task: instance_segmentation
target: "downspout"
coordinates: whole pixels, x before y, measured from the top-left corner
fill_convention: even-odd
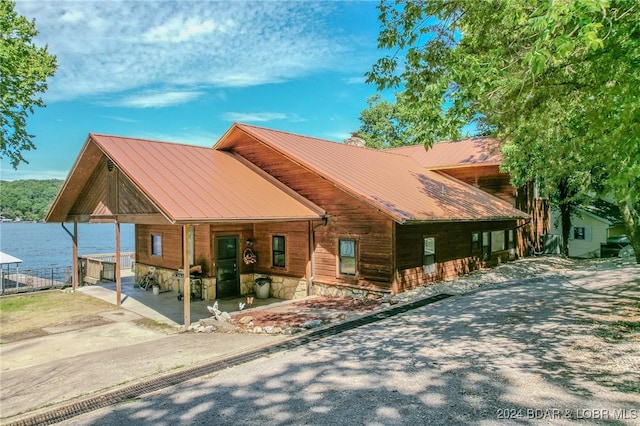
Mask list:
[[[64,222],[60,222],[62,227],[72,239],[72,288],[74,292],[77,290],[78,284],[78,226],[77,221],[78,220],[74,219],[74,232],[72,233],[66,228]]]
[[[311,296],[313,293],[313,282],[315,278],[315,231],[319,228],[327,225],[327,218],[328,217],[324,216],[320,225],[313,226],[313,221],[309,221],[309,240],[310,248],[309,246],[310,260],[310,272],[308,281],[307,286],[307,296]]]

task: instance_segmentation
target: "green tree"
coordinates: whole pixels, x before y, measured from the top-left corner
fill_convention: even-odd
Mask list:
[[[414,134],[419,124],[415,122],[412,110],[406,108],[400,99],[402,94],[396,95],[396,102],[392,103],[387,101],[382,101],[380,95],[376,94],[368,99],[368,108],[362,111],[360,116],[361,126],[357,133],[366,141],[366,146],[378,149],[383,149],[416,144],[421,143],[415,140]]]
[[[62,184],[64,180],[54,179],[48,180],[30,180],[0,181],[0,214],[4,217],[11,219],[19,218],[23,220],[38,221],[43,220]]]
[[[56,65],[56,57],[47,53],[47,46],[39,48],[31,41],[38,33],[35,27],[35,21],[30,21],[14,12],[15,3],[11,0],[1,0],[0,5],[0,78],[1,122],[0,157],[7,157],[14,169],[22,162],[27,162],[21,152],[34,149],[33,136],[26,131],[26,121],[29,115],[34,113],[34,107],[45,107],[44,103],[38,94],[45,92],[47,88],[46,79],[55,73]]]
[[[540,2],[521,0],[500,1],[460,0],[428,0],[402,3],[382,2],[379,7],[382,27],[378,46],[391,52],[376,63],[368,74],[368,81],[376,83],[380,89],[402,86],[406,107],[418,112],[434,131],[416,133],[416,138],[427,145],[434,142],[433,134],[446,134],[455,139],[464,126],[474,121],[482,131],[489,130],[503,142],[504,166],[517,183],[532,177],[540,178],[553,190],[563,183],[567,186],[558,197],[569,197],[559,201],[576,202],[589,191],[595,190],[614,195],[623,215],[639,264],[640,259],[640,72],[640,7],[637,2],[625,0],[587,0]]]

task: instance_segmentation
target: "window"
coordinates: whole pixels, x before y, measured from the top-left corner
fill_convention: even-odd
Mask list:
[[[162,255],[162,236],[159,234],[151,234],[151,255],[161,257]]]
[[[586,235],[585,228],[586,227],[574,227],[573,238],[577,240],[585,240]]]
[[[482,259],[485,260],[489,260],[490,258],[490,232],[483,232],[482,235]]]
[[[474,249],[474,251],[480,248],[480,235],[478,232],[474,232],[473,234],[472,232],[471,245],[473,251]]]
[[[339,274],[343,275],[354,276],[356,275],[356,241],[351,239],[339,239]]]
[[[285,236],[272,236],[272,265],[276,267],[285,268]]]
[[[505,236],[506,232],[504,231],[492,231],[491,234],[491,251],[492,253],[505,250]]]
[[[507,248],[510,249],[514,249],[515,247],[515,234],[513,229],[511,229],[507,231],[507,238],[508,236],[507,243]]]
[[[434,274],[436,271],[436,253],[435,238],[431,237],[424,237],[423,240],[423,269],[425,274]]]

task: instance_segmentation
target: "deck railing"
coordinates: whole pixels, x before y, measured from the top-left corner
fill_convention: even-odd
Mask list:
[[[26,292],[42,290],[54,288],[63,288],[71,285],[71,267],[48,267],[50,268],[31,269],[9,272],[11,271],[2,271],[1,276],[1,294],[6,294]]]
[[[84,255],[79,257],[79,265],[81,273],[81,281],[94,284],[102,280],[115,281],[115,277],[116,253],[103,253],[101,254],[92,254]],[[133,270],[135,265],[135,252],[122,252],[120,256],[121,270],[129,269]]]

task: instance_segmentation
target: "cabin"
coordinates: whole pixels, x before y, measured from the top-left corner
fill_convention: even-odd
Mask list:
[[[49,222],[110,222],[135,224],[136,244],[135,266],[138,279],[153,266],[162,286],[176,290],[176,271],[197,268],[203,298],[209,300],[253,293],[256,279],[269,276],[271,296],[288,300],[309,295],[342,295],[393,294],[525,255],[527,243],[547,219],[536,222],[538,205],[530,199],[528,189],[516,190],[499,168],[501,158],[494,140],[484,138],[435,145],[429,152],[420,146],[383,150],[374,150],[236,122],[211,148],[91,133],[45,219]]]

